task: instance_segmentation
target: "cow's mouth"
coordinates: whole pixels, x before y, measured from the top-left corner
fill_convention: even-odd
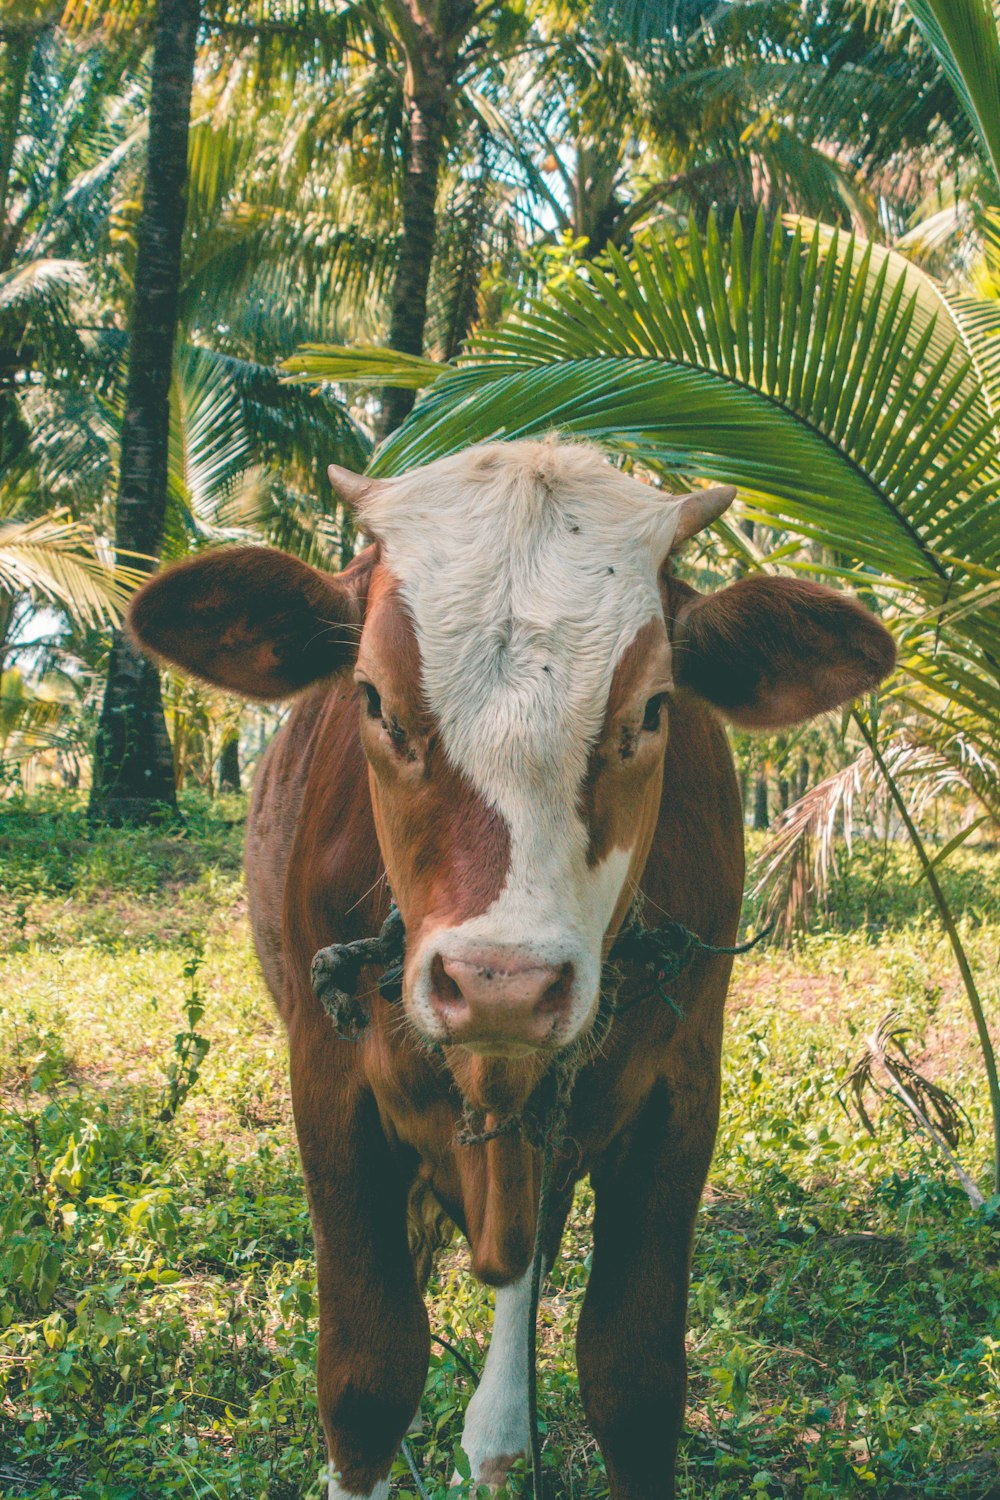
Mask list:
[[[554,1053],[559,1049],[542,1045],[523,1044],[514,1041],[478,1040],[474,1038],[461,1043],[447,1042],[443,1045],[459,1046],[473,1056],[497,1060],[512,1060],[540,1054]]]

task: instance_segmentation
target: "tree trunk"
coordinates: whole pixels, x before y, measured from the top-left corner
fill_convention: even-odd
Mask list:
[[[169,395],[176,330],[186,198],[189,118],[201,0],[157,0],[143,210],[139,224],[134,299],[116,517],[116,552],[121,561],[153,571],[161,543],[166,509]],[[156,821],[177,816],[171,750],[163,713],[158,668],[135,651],[126,635],[115,632],[102,713],[97,733],[90,817],[109,824]]]
[[[241,792],[241,782],[239,758],[239,738],[238,731],[224,742],[219,759],[219,793]]]
[[[0,588],[0,761],[5,757],[7,736],[2,727],[6,719],[4,684],[4,676],[8,645],[8,635],[13,619],[16,600],[14,595]]]
[[[768,797],[768,788],[766,774],[762,772],[756,779],[754,791],[754,803],[753,826],[755,830],[760,831],[766,830],[769,826]]]
[[[797,790],[797,797],[801,799],[806,793],[809,784],[810,764],[807,755],[802,755],[799,760]]]
[[[8,269],[7,202],[10,176],[23,98],[35,42],[40,28],[25,25],[11,27],[0,40],[0,160],[0,269]]]
[[[428,291],[436,239],[436,202],[451,84],[446,66],[436,59],[425,58],[422,71],[426,76],[420,88],[406,99],[409,127],[402,198],[402,233],[392,292],[389,343],[391,349],[419,356],[423,353]],[[383,397],[377,436],[382,439],[399,426],[412,409],[416,393],[409,389],[387,388]]]

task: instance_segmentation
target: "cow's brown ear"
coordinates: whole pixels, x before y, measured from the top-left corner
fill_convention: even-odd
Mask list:
[[[894,667],[895,643],[877,618],[849,596],[807,581],[760,575],[740,581],[713,595],[703,596],[674,579],[670,584],[673,624],[674,670],[678,683],[696,692],[742,728],[773,729],[798,722],[848,701],[875,687]]]
[[[245,697],[267,700],[285,698],[342,668],[354,659],[364,609],[359,591],[360,571],[355,566],[342,575],[328,575],[287,554],[263,547],[250,546],[219,549],[169,568],[146,583],[131,602],[127,623],[132,637],[144,651],[225,690]]]

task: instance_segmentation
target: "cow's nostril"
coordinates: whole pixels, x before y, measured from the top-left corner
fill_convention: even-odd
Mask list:
[[[565,1010],[572,991],[574,979],[574,968],[572,963],[566,962],[561,967],[557,976],[544,992],[538,1008],[543,1014],[558,1015]]]
[[[447,972],[443,959],[440,954],[436,954],[432,961],[430,975],[432,990],[436,1002],[447,1006],[464,1004],[464,998],[460,987]]]

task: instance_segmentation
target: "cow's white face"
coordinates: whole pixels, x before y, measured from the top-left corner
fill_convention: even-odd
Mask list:
[[[591,447],[519,442],[477,448],[379,486],[361,501],[360,518],[381,547],[354,676],[361,686],[363,734],[383,855],[409,934],[403,999],[414,1024],[428,1038],[494,1055],[566,1046],[590,1023],[597,1007],[603,946],[622,919],[648,851],[658,805],[673,679],[658,574],[677,534],[684,502],[661,495],[614,469]],[[715,514],[732,497],[716,491]]]

